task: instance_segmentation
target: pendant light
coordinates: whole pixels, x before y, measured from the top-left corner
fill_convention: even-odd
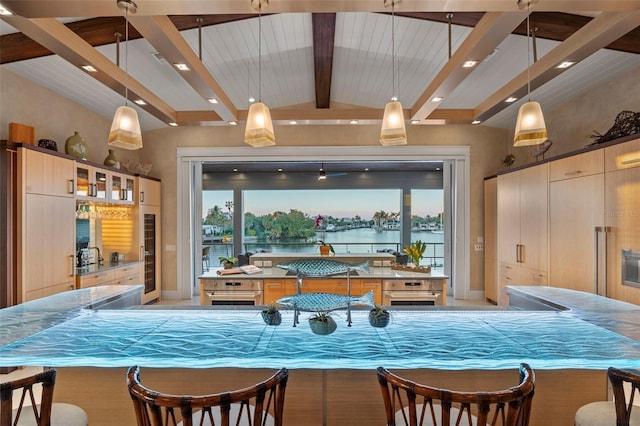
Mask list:
[[[385,146],[402,145],[407,144],[404,114],[401,103],[397,99],[396,92],[395,69],[395,36],[394,13],[395,5],[400,3],[400,0],[384,0],[385,7],[391,6],[392,14],[392,71],[393,95],[391,101],[386,104],[383,117],[380,138],[380,143]]]
[[[546,127],[540,104],[530,100],[530,84],[529,41],[530,31],[529,12],[527,18],[527,76],[528,102],[522,105],[519,110],[517,120],[514,137],[514,146],[524,146],[537,145],[545,142],[548,138]],[[522,0],[518,0],[518,6],[522,4]],[[531,2],[527,2],[527,8],[528,10]]]
[[[261,100],[261,11],[263,3],[268,5],[268,0],[251,0],[251,4],[254,9],[258,11],[259,15],[258,19],[259,27],[259,32],[258,36],[259,42],[259,53],[258,58],[259,66],[258,81],[259,91],[258,102],[251,104],[248,113],[246,126],[245,130],[244,141],[248,144],[254,147],[261,147],[275,145],[275,139],[273,127],[269,109]]]
[[[120,107],[116,110],[109,134],[108,142],[108,146],[132,150],[143,148],[140,126],[136,110],[127,105],[128,97],[128,81],[127,83],[128,72],[128,14],[130,10],[132,14],[137,12],[137,5],[131,0],[117,0],[117,6],[125,11],[125,105]]]

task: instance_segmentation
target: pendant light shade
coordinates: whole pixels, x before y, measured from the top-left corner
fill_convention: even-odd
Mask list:
[[[407,144],[407,140],[403,109],[401,103],[397,100],[396,91],[395,68],[395,16],[394,12],[395,6],[402,0],[384,0],[384,7],[391,6],[392,14],[392,40],[391,44],[392,50],[392,76],[393,96],[391,101],[386,104],[383,117],[379,142],[384,146],[404,145]]]
[[[539,103],[530,101],[522,105],[519,110],[516,126],[514,140],[514,146],[520,146],[537,145],[545,142],[548,138],[547,132],[544,119],[541,108]]]
[[[531,35],[529,14],[527,14],[527,78],[528,102],[524,103],[520,108],[518,114],[514,136],[514,147],[536,145],[544,143],[548,138],[546,127],[540,104],[530,100],[531,85],[529,73],[530,72],[529,53],[529,36]],[[529,0],[526,5],[529,10],[531,0]],[[521,7],[522,0],[518,0],[518,6]]]
[[[120,106],[116,111],[111,127],[108,142],[109,146],[131,150],[139,149],[143,147],[140,127],[136,110],[128,106]]]
[[[254,147],[261,147],[275,145],[275,139],[272,122],[269,109],[263,102],[256,102],[251,105],[249,109],[246,126],[244,140],[246,143]]]
[[[131,150],[141,149],[143,147],[140,126],[138,116],[136,110],[127,105],[128,97],[128,25],[128,12],[137,13],[137,4],[131,0],[117,0],[117,6],[125,10],[125,105],[117,108],[111,127],[108,140],[108,146]]]
[[[268,6],[268,0],[251,0],[251,6],[258,11],[258,22],[259,26],[258,33],[258,74],[259,98],[258,102],[252,104],[249,109],[247,119],[244,138],[244,142],[254,147],[262,147],[275,145],[275,137],[270,112],[267,106],[261,101],[261,11],[263,4]]]
[[[384,112],[380,137],[380,143],[385,146],[402,145],[407,144],[407,140],[403,109],[401,103],[398,101],[392,101],[386,104]]]

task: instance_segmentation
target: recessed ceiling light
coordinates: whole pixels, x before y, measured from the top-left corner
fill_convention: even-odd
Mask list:
[[[297,123],[298,122],[294,120],[290,120],[289,123],[291,125],[296,125]]]
[[[236,168],[233,169],[234,172],[238,172],[238,169]]]
[[[412,120],[411,123],[413,125],[419,124],[421,122],[418,120]]]
[[[443,100],[443,97],[437,96],[431,99],[432,102],[439,102]]]
[[[182,63],[176,63],[174,64],[173,64],[175,68],[181,71],[186,71],[190,70],[188,66],[186,64]]]
[[[515,101],[519,98],[514,97],[510,97],[506,99],[505,102],[510,103],[516,102]]]
[[[565,61],[561,63],[555,68],[561,69],[565,69],[570,67],[576,63],[574,62],[569,61]]]
[[[217,99],[215,98],[208,98],[208,102],[212,104],[217,104],[219,103]]]
[[[235,121],[229,121],[228,124],[233,126],[237,125],[237,122]]]
[[[135,102],[138,106],[139,105],[143,106],[148,104],[142,99],[136,99],[138,100],[134,100],[134,104]]]
[[[171,123],[167,123],[171,126],[174,127],[178,126],[178,124],[174,122],[169,122]]]
[[[474,60],[468,60],[463,63],[463,68],[471,68],[475,66],[476,65],[478,61]]]
[[[97,69],[91,65],[83,65],[82,67],[85,71],[90,72],[97,72]]]
[[[254,103],[255,102],[255,98],[253,97],[251,97],[247,100],[251,103]]]
[[[350,120],[350,124],[357,124],[358,122],[358,120]]]
[[[282,172],[284,170],[282,168],[278,168],[278,172]]]
[[[475,125],[477,124],[480,124],[481,122],[481,120],[474,120],[470,123]]]
[[[370,168],[366,167],[365,166],[364,171],[369,171],[369,169]]]

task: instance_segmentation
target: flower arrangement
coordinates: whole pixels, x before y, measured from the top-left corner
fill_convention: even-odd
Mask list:
[[[412,259],[413,263],[416,267],[420,266],[420,260],[423,259],[423,255],[426,249],[426,244],[420,240],[418,240],[403,249],[404,254],[405,253]]]
[[[335,251],[332,245],[328,243],[326,243],[322,240],[318,240],[315,242],[321,246],[319,247],[328,247],[328,250],[333,254],[335,254]],[[322,253],[322,248],[321,251]]]

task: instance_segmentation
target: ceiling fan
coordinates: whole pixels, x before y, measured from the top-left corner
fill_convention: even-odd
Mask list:
[[[348,174],[345,172],[341,172],[327,173],[324,169],[324,164],[323,162],[319,171],[318,180],[324,180],[330,177],[343,176]]]

